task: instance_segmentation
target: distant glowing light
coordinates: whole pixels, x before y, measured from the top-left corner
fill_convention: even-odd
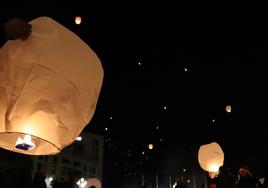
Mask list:
[[[159,130],[159,126],[156,126],[156,129]]]
[[[143,155],[146,153],[143,151],[142,154]]]
[[[31,150],[35,148],[35,144],[31,141],[31,136],[29,135],[25,135],[23,139],[19,137],[18,138],[16,142],[15,147],[22,150]]]
[[[105,127],[105,131],[108,131],[108,127]]]
[[[173,188],[175,188],[177,186],[177,182],[176,181],[173,185]]]
[[[108,119],[112,120],[113,119],[112,116]]]
[[[189,70],[186,68],[184,68],[185,72],[187,72]]]
[[[164,141],[162,140],[164,139],[160,138],[160,142]]]
[[[152,145],[154,144],[149,144],[148,147],[151,151],[152,150],[154,146]]]
[[[215,121],[215,119],[212,119],[213,124]]]
[[[141,62],[138,62],[139,67],[141,64]]]
[[[231,113],[231,109],[232,110],[230,105],[227,105],[226,108],[226,112]]]
[[[186,172],[186,169],[184,167],[183,172]]]
[[[76,183],[79,187],[79,188],[83,188],[86,187],[87,183],[87,181],[83,178],[79,179]]]
[[[168,109],[166,108],[168,107],[164,106],[164,110]]]
[[[54,178],[51,176],[45,178],[45,182],[48,188],[49,187],[50,188],[51,186],[51,184]]]
[[[82,137],[80,136],[76,138],[76,141],[82,141]]]
[[[82,18],[80,16],[76,16],[75,19],[75,23],[78,25],[80,25],[82,21]]]
[[[187,180],[187,183],[190,183],[190,180]]]

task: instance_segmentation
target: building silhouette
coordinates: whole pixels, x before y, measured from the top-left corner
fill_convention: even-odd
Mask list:
[[[40,165],[46,166],[48,175],[47,177],[47,181],[53,181],[53,179],[60,178],[69,174],[73,175],[75,179],[95,177],[102,181],[103,169],[103,159],[104,137],[102,136],[90,133],[82,133],[71,145],[67,147],[57,155],[45,156],[33,156],[33,175],[37,170],[37,166]]]

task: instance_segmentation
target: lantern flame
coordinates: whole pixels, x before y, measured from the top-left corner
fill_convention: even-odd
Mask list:
[[[19,149],[26,150],[31,150],[35,148],[35,144],[31,141],[31,136],[26,134],[24,137],[24,139],[23,139],[19,137],[18,136],[18,140],[16,142],[15,147]]]
[[[210,168],[209,172],[218,172],[219,170],[219,166],[218,166],[214,164],[210,166]]]

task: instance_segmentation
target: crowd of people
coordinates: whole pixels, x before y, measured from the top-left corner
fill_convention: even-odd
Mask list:
[[[218,173],[207,173],[206,176],[204,183],[201,186],[201,188],[268,188],[268,179],[267,175],[261,178],[257,178],[251,171],[248,166],[242,166],[239,170],[236,176],[233,172],[231,172],[230,168],[225,166],[220,167],[220,168]],[[174,185],[173,188],[189,188],[188,183],[180,179],[178,179]],[[147,182],[143,186],[143,188],[152,188],[151,184]]]
[[[237,176],[232,173],[231,172],[229,168],[225,166],[222,166],[219,171],[219,174],[215,177],[207,177],[206,187],[209,188],[267,188],[268,181],[266,177],[263,177],[263,181],[261,183],[260,179],[255,176],[247,166],[243,166],[240,168]]]

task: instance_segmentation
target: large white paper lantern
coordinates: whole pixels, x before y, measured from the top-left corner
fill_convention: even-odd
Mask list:
[[[200,146],[198,153],[198,160],[201,168],[206,171],[209,172],[213,172],[217,173],[218,172],[220,167],[223,165],[224,161],[224,154],[219,144],[215,142],[214,142]]]
[[[32,26],[32,33],[26,41],[17,40],[13,41],[8,41],[0,50],[0,147],[13,151],[25,154],[38,155],[44,155],[55,154],[59,152],[65,147],[73,142],[79,135],[85,126],[90,122],[95,110],[103,79],[103,71],[101,63],[97,56],[88,45],[72,32],[55,21],[47,17],[40,17],[30,22]]]
[[[87,178],[87,183],[86,188],[90,188],[93,187],[97,188],[101,188],[101,181],[99,179],[95,178],[89,178],[88,180]]]

